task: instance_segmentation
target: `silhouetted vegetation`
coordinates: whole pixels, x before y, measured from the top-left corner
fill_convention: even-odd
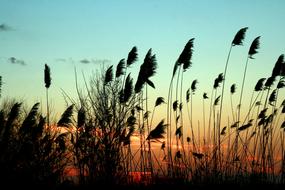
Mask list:
[[[88,82],[84,76],[84,90],[79,91],[77,81],[77,74],[75,69],[76,85],[79,101],[67,95],[70,104],[57,121],[50,122],[50,117],[48,89],[51,85],[51,76],[50,67],[45,63],[44,76],[44,81],[46,89],[46,116],[39,111],[40,103],[35,103],[28,112],[24,112],[23,102],[18,102],[11,99],[5,100],[1,99],[2,91],[2,79],[0,75],[0,96],[1,100],[0,115],[0,171],[1,181],[8,185],[12,184],[53,188],[74,187],[94,187],[99,184],[109,186],[116,185],[123,188],[134,187],[147,187],[151,188],[164,187],[190,187],[197,188],[209,185],[219,185],[234,184],[240,187],[254,184],[259,185],[283,185],[285,181],[285,145],[284,130],[285,99],[281,102],[280,92],[285,86],[285,69],[284,54],[280,55],[273,68],[271,76],[259,79],[252,91],[250,103],[247,109],[243,102],[248,62],[252,60],[260,47],[260,36],[254,39],[248,51],[240,89],[238,81],[227,88],[227,71],[233,47],[243,45],[248,27],[239,30],[232,40],[223,73],[219,73],[213,82],[211,94],[203,93],[202,97],[195,97],[195,93],[199,90],[199,79],[194,79],[185,94],[183,86],[183,75],[192,65],[192,55],[194,51],[194,38],[189,39],[174,65],[166,102],[163,96],[158,97],[153,105],[149,106],[149,86],[154,89],[156,85],[151,79],[157,72],[158,65],[155,54],[149,49],[140,67],[135,85],[129,67],[138,61],[138,52],[137,47],[133,47],[126,58],[121,59],[116,66],[110,65],[91,77]],[[193,103],[197,101],[203,102],[202,122],[196,125],[197,120],[193,116]],[[156,107],[166,105],[167,116],[154,121]],[[230,102],[223,101],[225,96],[230,96]],[[230,109],[228,114],[223,109],[226,105]],[[160,149],[154,148],[156,144],[160,145]]]

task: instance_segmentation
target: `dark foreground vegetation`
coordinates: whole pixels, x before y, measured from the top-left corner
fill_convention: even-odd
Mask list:
[[[285,182],[285,151],[284,147],[285,113],[285,102],[282,90],[285,86],[285,70],[284,55],[279,56],[273,68],[271,75],[258,80],[251,92],[245,92],[244,85],[246,81],[247,66],[257,54],[260,44],[260,37],[255,38],[250,45],[240,84],[226,84],[228,66],[233,49],[243,44],[247,28],[242,28],[236,34],[231,43],[224,70],[214,80],[211,94],[204,93],[202,98],[194,97],[197,90],[197,79],[193,80],[188,90],[183,88],[183,76],[192,64],[191,60],[194,46],[194,38],[188,41],[174,65],[167,97],[158,97],[154,105],[150,105],[148,88],[156,88],[151,79],[157,72],[156,56],[151,49],[146,53],[135,83],[130,73],[131,66],[137,62],[137,48],[133,47],[126,58],[120,60],[116,67],[111,66],[86,81],[84,76],[84,91],[79,89],[76,70],[75,71],[77,99],[62,91],[69,105],[57,121],[50,121],[49,90],[51,86],[51,71],[46,63],[44,70],[44,79],[46,90],[46,114],[40,113],[40,104],[36,103],[28,110],[24,108],[23,103],[12,99],[1,99],[0,116],[0,183],[9,187],[35,187],[51,189],[76,188],[102,188],[113,187],[125,189],[167,189],[234,188],[281,188]],[[202,107],[201,124],[197,126],[197,119],[193,118],[193,101],[201,101]],[[167,108],[167,115],[155,124],[155,110],[160,106]],[[244,93],[251,93],[250,106],[243,104]],[[224,108],[229,107],[232,113],[225,113]],[[230,102],[224,102],[226,96],[230,96]],[[139,146],[132,145],[135,140]],[[2,76],[0,83],[2,89]]]

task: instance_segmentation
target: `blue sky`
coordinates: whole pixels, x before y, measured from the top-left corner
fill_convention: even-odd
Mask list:
[[[193,64],[185,76],[185,90],[190,87],[192,80],[198,79],[197,99],[201,99],[203,92],[211,92],[214,78],[223,71],[230,44],[236,32],[243,27],[249,27],[243,46],[239,47],[234,47],[231,58],[228,72],[230,73],[225,88],[236,82],[239,90],[241,85],[243,71],[249,46],[255,37],[261,36],[260,49],[254,60],[250,60],[248,70],[246,89],[245,93],[249,96],[257,80],[262,77],[268,77],[279,55],[285,53],[285,37],[284,14],[285,0],[241,0],[237,1],[229,0],[145,0],[141,1],[137,0],[53,0],[0,0],[0,25],[8,26],[0,29],[0,74],[3,78],[2,97],[13,97],[25,100],[30,105],[38,101],[45,102],[45,91],[43,79],[43,71],[45,62],[50,66],[52,75],[52,84],[50,90],[52,103],[56,113],[60,113],[66,108],[60,88],[64,89],[71,97],[76,97],[74,73],[74,65],[79,72],[79,81],[83,89],[81,72],[84,72],[87,77],[100,68],[104,59],[106,65],[117,64],[120,59],[125,58],[133,46],[138,47],[139,60],[130,71],[135,81],[138,69],[148,49],[152,48],[157,57],[158,65],[157,74],[152,78],[157,88],[149,92],[154,100],[158,96],[166,96],[173,65],[189,38],[195,38],[194,45]],[[10,57],[16,58],[16,64],[11,64]],[[83,64],[79,60],[89,60],[90,64]]]

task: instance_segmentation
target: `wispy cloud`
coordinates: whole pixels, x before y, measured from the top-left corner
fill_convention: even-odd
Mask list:
[[[91,61],[87,59],[83,59],[79,61],[80,63],[87,64],[91,63]]]
[[[11,27],[3,23],[4,24],[0,24],[0,32],[3,31],[9,31],[13,30]]]
[[[8,62],[12,64],[18,64],[24,66],[26,66],[26,64],[24,60],[18,59],[14,57],[10,57],[9,59],[8,57]]]
[[[112,62],[110,60],[106,59],[88,59],[84,58],[83,60],[82,58],[79,62],[83,64],[91,64],[89,63],[98,64],[102,64]]]
[[[106,59],[92,59],[84,58],[77,61],[74,61],[74,59],[70,58],[69,59],[65,58],[58,58],[54,60],[57,62],[66,62],[73,63],[78,62],[82,64],[101,64],[110,63],[111,61],[112,60]]]

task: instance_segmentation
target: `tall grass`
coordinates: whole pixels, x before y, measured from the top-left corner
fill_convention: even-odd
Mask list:
[[[99,184],[118,185],[150,185],[158,183],[174,184],[181,183],[190,185],[231,183],[240,184],[284,184],[285,180],[284,118],[285,108],[285,99],[280,95],[285,86],[285,66],[283,54],[278,57],[270,76],[259,79],[252,91],[248,109],[244,106],[243,98],[246,91],[245,87],[248,63],[258,51],[260,36],[254,39],[248,52],[241,83],[227,84],[229,75],[228,70],[233,46],[242,46],[248,27],[238,30],[231,43],[223,73],[218,74],[209,88],[213,90],[211,94],[203,93],[202,100],[196,97],[198,81],[202,83],[201,79],[194,79],[188,89],[184,92],[184,74],[192,65],[192,60],[194,38],[189,40],[175,63],[169,86],[166,103],[162,95],[157,98],[152,106],[149,87],[155,90],[155,85],[151,78],[156,74],[158,65],[155,55],[150,48],[143,59],[135,84],[132,76],[131,67],[138,59],[138,51],[136,47],[132,48],[126,59],[121,59],[116,67],[110,65],[93,75],[88,82],[83,73],[84,87],[80,92],[77,82],[77,75],[75,71],[76,85],[79,101],[73,99],[65,93],[70,103],[57,122],[50,123],[48,101],[48,90],[51,84],[50,67],[45,63],[44,78],[46,90],[47,107],[46,118],[39,111],[39,103],[34,104],[26,115],[22,110],[22,103],[3,100],[0,109],[0,168],[1,174],[6,174],[7,181],[20,180],[22,185],[32,182],[39,184],[48,184],[54,187],[60,185],[66,184],[66,168],[71,167],[77,171],[78,180],[75,182],[80,186],[91,186]],[[167,103],[165,118],[157,118],[155,109]],[[197,114],[195,102],[202,102],[202,112]],[[202,122],[193,116],[201,114]],[[230,96],[230,102],[225,101],[226,96]],[[0,91],[2,87],[2,80],[0,76]],[[225,114],[225,107],[229,111]],[[139,181],[134,175],[138,175]]]

